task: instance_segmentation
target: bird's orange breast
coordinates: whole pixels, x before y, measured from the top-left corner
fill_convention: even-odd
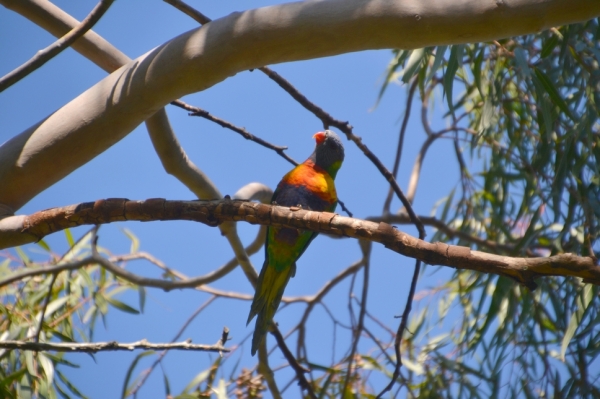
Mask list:
[[[312,193],[313,193],[323,200],[332,203],[337,201],[337,194],[335,188],[334,182],[330,175],[323,169],[308,161],[299,165],[287,174],[283,178],[281,183],[290,185],[303,186]]]

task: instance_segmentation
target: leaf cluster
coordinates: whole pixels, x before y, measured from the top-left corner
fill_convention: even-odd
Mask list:
[[[443,222],[464,234],[460,238],[437,231],[432,239],[513,256],[542,256],[570,252],[598,258],[600,251],[600,125],[597,120],[600,109],[600,25],[598,19],[543,32],[494,42],[396,51],[380,94],[394,81],[417,82],[422,98],[431,104],[436,100],[428,94],[439,92],[444,99],[449,128],[442,132],[454,142],[461,176],[459,184],[436,211]],[[457,270],[446,284],[429,292],[430,305],[414,317],[405,336],[408,372],[403,378],[414,397],[599,397],[600,320],[598,289],[574,279],[539,279],[539,289],[532,292],[506,278]],[[477,160],[481,170],[468,169],[466,159]],[[491,244],[482,248],[481,239]]]

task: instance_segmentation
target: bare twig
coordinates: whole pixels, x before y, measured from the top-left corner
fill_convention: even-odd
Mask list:
[[[284,151],[289,147],[285,146],[277,146],[266,141],[250,133],[244,128],[236,126],[229,122],[210,114],[208,111],[202,109],[188,104],[180,100],[171,101],[171,104],[190,111],[190,116],[198,116],[204,118],[217,124],[224,128],[229,129],[243,136],[245,139],[253,141],[264,147],[272,150],[289,162],[294,165],[298,165],[298,162],[289,156]]]
[[[129,392],[129,395],[135,397],[136,392],[142,387],[157,365],[161,363],[162,359],[165,357],[168,352],[167,350],[164,350],[152,364],[149,368],[142,372],[142,376],[139,380],[135,387]],[[175,336],[170,343],[177,341],[193,320],[207,307],[214,301],[217,297],[213,295],[206,301],[195,311],[190,316],[182,326]],[[225,347],[226,339],[225,331],[229,332],[226,326],[223,331],[223,335],[225,336],[225,339],[222,338],[216,345],[217,346]]]
[[[426,154],[429,148],[434,141],[441,137],[449,131],[444,130],[439,132],[429,135],[423,144],[415,160],[409,181],[406,197],[411,204],[413,203],[421,173],[421,168]]]
[[[0,79],[0,93],[6,89],[39,68],[51,59],[70,46],[74,42],[92,28],[97,21],[101,18],[108,9],[114,0],[101,0],[83,21],[64,36],[46,48],[37,52],[35,56],[23,64],[7,74]]]
[[[50,300],[54,284],[56,281],[58,274],[59,273],[53,273],[51,281],[49,285],[48,292],[45,298],[44,304],[42,310],[40,314],[40,318],[39,322],[34,339],[34,342],[39,342],[39,338],[42,330],[45,313]]]
[[[353,332],[353,340],[348,358],[348,369],[342,392],[347,392],[347,388],[352,376],[354,360],[361,334],[364,327],[364,317],[365,319],[369,279],[370,257],[372,243],[367,241],[363,240],[359,241],[363,255],[363,258],[365,262],[363,270],[364,269],[363,286],[360,303],[360,309],[357,326]]]
[[[365,265],[365,260],[364,257],[359,260],[341,272],[331,280],[326,283],[316,294],[310,297],[300,297],[297,299],[303,299],[307,302],[307,306],[301,318],[296,327],[298,331],[297,348],[296,353],[297,351],[297,358],[306,357],[306,353],[301,353],[301,348],[304,348],[305,344],[306,322],[310,314],[316,305],[321,302],[325,295],[347,277],[356,273]]]
[[[173,6],[192,18],[202,25],[208,23],[212,20],[199,11],[180,0],[163,0],[167,3]]]
[[[287,346],[283,337],[277,326],[273,325],[270,332],[275,338],[280,349],[290,365],[295,372],[299,382],[301,389],[305,391],[311,399],[315,399],[317,398],[312,387],[306,378],[304,374],[309,371],[307,369],[300,365]]]
[[[282,399],[281,393],[276,381],[275,380],[273,371],[270,366],[268,362],[268,358],[269,354],[267,353],[266,344],[266,340],[263,340],[259,346],[258,353],[258,366],[257,364],[258,371],[264,378],[274,399]]]
[[[396,363],[393,374],[388,385],[381,391],[377,397],[377,399],[381,398],[383,394],[389,391],[394,385],[400,374],[400,369],[402,365],[401,352],[402,337],[407,325],[415,292],[421,265],[421,261],[417,259],[415,266],[406,305],[402,315],[400,324],[396,333],[394,346],[396,357]]]
[[[400,129],[397,150],[392,173],[395,179],[397,178],[401,157],[403,148],[403,144],[406,130],[411,112],[412,107],[412,103],[417,86],[419,80],[415,78],[409,90],[404,115],[403,121]],[[390,186],[383,208],[383,213],[385,214],[389,213],[390,209],[390,205],[393,197],[394,192],[392,187]]]
[[[0,349],[14,350],[39,351],[78,352],[94,353],[102,351],[131,351],[136,349],[157,350],[185,350],[196,351],[219,352],[229,352],[229,349],[224,348],[220,345],[192,344],[190,340],[172,343],[151,343],[145,340],[142,340],[130,343],[120,343],[115,341],[107,342],[83,343],[62,343],[34,342],[7,340],[5,341],[0,341]]]
[[[201,285],[208,284],[217,280],[228,274],[236,268],[239,263],[236,257],[233,258],[225,264],[218,268],[202,276],[195,277],[191,278],[175,270],[169,268],[161,261],[149,254],[144,252],[110,257],[109,261],[114,263],[139,259],[145,259],[156,265],[168,274],[196,285],[199,289]],[[266,226],[261,226],[255,240],[244,249],[249,256],[258,252],[264,243],[266,235]]]

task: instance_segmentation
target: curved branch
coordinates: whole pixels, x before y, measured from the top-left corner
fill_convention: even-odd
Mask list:
[[[418,82],[418,79],[415,79],[409,89],[405,107],[404,115],[399,134],[397,149],[392,173],[395,179],[397,178],[403,147],[404,139],[410,115],[411,115],[412,103]],[[390,187],[386,198],[384,202],[383,211],[384,214],[389,214],[390,207],[394,192],[392,187]]]
[[[325,212],[306,211],[295,207],[289,208],[235,200],[203,201],[169,201],[162,199],[152,199],[144,201],[132,201],[124,199],[108,199],[40,211],[32,215],[18,217],[23,222],[19,230],[10,232],[0,231],[0,244],[7,235],[21,234],[39,239],[56,231],[85,224],[101,224],[119,221],[190,220],[213,226],[232,221],[245,221],[256,224],[295,228],[377,242],[398,253],[430,264],[497,274],[509,277],[532,289],[536,287],[534,278],[545,276],[570,276],[582,278],[584,282],[600,285],[600,269],[590,257],[582,257],[568,253],[548,257],[528,258],[512,257],[490,254],[444,243],[430,243],[411,236],[383,222],[377,223]]]

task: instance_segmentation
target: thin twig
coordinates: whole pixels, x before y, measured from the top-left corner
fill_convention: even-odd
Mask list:
[[[37,330],[34,338],[34,342],[39,342],[39,338],[42,330],[45,313],[50,300],[53,288],[53,286],[57,278],[58,274],[59,273],[53,273],[51,282],[50,282],[47,295],[46,294],[45,299],[43,307],[40,316],[40,318]]]
[[[313,399],[317,399],[312,387],[306,378],[304,373],[310,371],[300,365],[287,346],[283,337],[276,325],[272,325],[270,332],[275,338],[280,349],[290,365],[295,372],[298,379],[301,389],[305,391],[309,397]]]
[[[173,6],[192,18],[202,25],[209,23],[212,20],[199,11],[180,0],[163,0],[167,3]]]
[[[387,352],[388,347],[384,347],[384,344],[380,342],[377,338],[369,329],[365,327],[364,330],[368,337],[377,345],[383,356],[385,356],[388,362],[393,363],[393,359],[392,358]],[[385,345],[388,346],[392,346],[390,345]]]
[[[370,242],[361,240],[359,243],[363,254],[363,259],[365,259],[363,283],[363,287],[361,295],[360,310],[357,324],[353,334],[354,335],[350,353],[348,357],[348,369],[342,392],[347,392],[347,388],[352,376],[354,360],[358,345],[364,325],[364,320],[366,312],[366,308],[368,292],[370,261],[370,256],[372,245]]]
[[[309,316],[316,305],[321,302],[325,295],[329,292],[347,277],[359,271],[365,264],[364,256],[363,258],[346,268],[323,286],[317,293],[312,296],[300,297],[295,297],[289,298],[291,303],[292,300],[299,300],[301,299],[307,302],[307,306],[301,318],[296,327],[298,331],[297,346],[297,357],[299,358],[306,357],[306,353],[302,354],[301,349],[305,347],[306,322]]]
[[[29,60],[4,76],[0,80],[0,93],[28,75],[39,68],[51,59],[70,46],[74,42],[92,28],[97,21],[101,18],[115,0],[101,0],[83,21],[65,35],[46,48],[39,51]]]
[[[220,352],[229,352],[229,349],[224,348],[220,345],[192,344],[190,340],[173,343],[151,343],[145,340],[129,343],[120,343],[115,341],[107,342],[83,343],[62,343],[34,342],[7,340],[5,341],[0,341],[0,349],[36,351],[77,352],[95,353],[102,351],[130,351],[138,349],[157,350],[186,350],[197,351]]]
[[[396,364],[389,384],[381,391],[377,397],[377,399],[381,398],[383,394],[389,391],[394,385],[400,374],[400,369],[402,365],[401,352],[402,337],[407,325],[409,316],[412,308],[412,304],[420,271],[421,261],[417,259],[415,266],[406,305],[403,313],[401,317],[401,321],[396,334],[394,347],[396,356]]]
[[[264,378],[271,394],[274,399],[282,399],[282,396],[280,390],[274,377],[274,374],[268,362],[268,358],[269,354],[267,353],[266,344],[266,340],[262,340],[264,341],[259,345],[258,354],[258,363],[257,367],[258,371]]]
[[[413,204],[421,172],[422,165],[426,154],[429,148],[433,142],[443,136],[443,135],[449,131],[444,130],[428,136],[421,148],[415,159],[412,172],[409,179],[409,183],[406,196],[410,203]]]
[[[129,392],[129,396],[133,396],[134,398],[137,392],[144,384],[157,365],[161,363],[163,359],[169,351],[165,350],[160,353],[158,357],[149,368],[144,371],[142,376],[139,381],[133,389]],[[175,336],[170,342],[173,343],[178,340],[183,333],[194,319],[208,306],[217,298],[214,294],[197,309],[192,314],[186,321],[179,330]],[[219,346],[224,347],[226,340],[221,339],[216,345]],[[226,327],[223,331],[223,335],[225,335],[225,331],[229,331]]]
[[[392,174],[397,179],[398,172],[402,153],[405,134],[411,112],[412,107],[412,103],[418,82],[418,79],[415,78],[411,86],[410,87],[407,99],[404,116],[399,135],[397,150],[393,169]],[[385,214],[389,213],[390,209],[390,205],[393,197],[394,192],[392,187],[390,187],[383,207],[383,213]]]
[[[191,116],[199,116],[242,135],[245,139],[253,141],[262,146],[272,150],[289,162],[294,165],[298,165],[297,161],[290,157],[284,152],[289,147],[285,146],[277,146],[266,141],[250,133],[244,128],[236,126],[229,122],[217,117],[202,109],[188,104],[180,100],[171,101],[171,104],[189,111]],[[167,0],[172,1],[174,0]]]

